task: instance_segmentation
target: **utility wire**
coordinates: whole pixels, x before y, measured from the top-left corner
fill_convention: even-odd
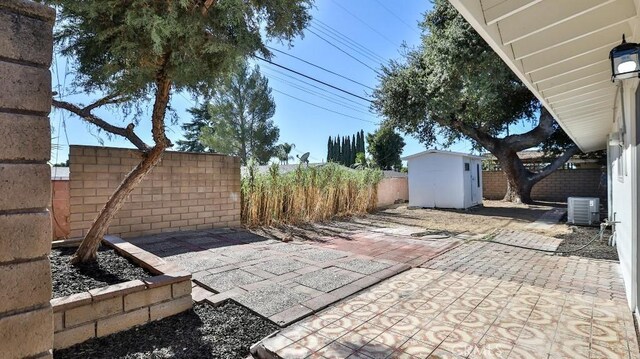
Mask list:
[[[310,25],[317,29],[321,28],[330,33],[331,33],[365,52],[378,59],[377,61],[382,62],[386,61],[383,57],[377,54],[371,50],[367,47],[362,45],[348,36],[336,29],[318,19],[314,19],[314,22]]]
[[[265,70],[268,70],[267,75],[275,76],[269,72],[272,71],[281,75],[294,80],[302,84],[319,90],[325,93],[333,96],[341,100],[347,101],[351,103],[362,107],[367,110],[369,110],[369,106],[362,104],[362,103],[340,95],[321,87],[305,81],[305,80],[292,76],[277,69],[272,69],[268,67],[265,67]]]
[[[301,91],[308,93],[312,95],[318,96],[328,101],[333,103],[344,107],[354,111],[362,113],[362,114],[371,115],[371,113],[363,111],[363,110],[356,108],[327,96],[316,91],[306,89],[298,85],[286,80],[280,78],[276,76],[270,75],[274,78],[284,83]]]
[[[397,19],[409,28],[415,33],[419,35],[421,34],[414,28],[414,27],[409,24],[403,19],[390,9],[384,5],[381,1],[377,0],[375,0],[381,7]]]
[[[267,46],[269,49],[285,55],[296,59],[307,64],[337,76],[356,84],[360,85],[369,89],[373,90],[375,89],[371,87],[360,82],[354,80],[331,70],[329,70],[323,67],[312,63],[299,57],[290,54],[280,50]]]
[[[299,101],[310,105],[327,111],[360,121],[371,123],[375,123],[374,121],[366,120],[337,111],[332,110],[322,106],[317,105],[308,101],[304,100],[275,89],[272,90],[281,94],[297,100]]]
[[[372,100],[366,98],[353,93],[338,87],[317,79],[308,75],[271,61],[263,58],[259,56],[254,56],[260,60],[291,72],[326,86],[347,94],[365,101],[372,103]]]
[[[332,33],[321,27],[311,24],[311,28],[312,28],[337,42],[363,56],[372,62],[377,64],[385,60],[380,60],[372,55],[371,55],[348,42],[336,36]]]
[[[350,15],[366,26],[388,42],[395,47],[397,47],[397,45],[385,35],[377,30],[373,27],[343,6],[338,2],[334,0],[331,1]]]
[[[337,49],[348,56],[356,61],[361,64],[375,72],[376,74],[381,75],[376,69],[372,67],[367,64],[349,53],[325,38],[320,35],[312,30],[308,28],[307,31],[311,32],[313,34],[333,47]]]

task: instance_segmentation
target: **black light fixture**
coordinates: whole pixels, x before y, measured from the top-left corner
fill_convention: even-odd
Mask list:
[[[612,81],[626,79],[636,77],[640,77],[640,46],[635,43],[626,43],[625,36],[623,33],[621,44],[613,48],[610,52],[610,57],[612,69]]]

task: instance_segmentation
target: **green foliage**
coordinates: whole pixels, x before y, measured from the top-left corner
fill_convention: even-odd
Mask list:
[[[383,125],[376,131],[372,134],[367,134],[367,141],[369,144],[368,150],[376,164],[382,169],[387,170],[394,169],[398,171],[402,168],[402,163],[401,156],[405,143],[404,139],[394,131],[393,127],[387,125]]]
[[[281,164],[288,164],[288,160],[293,160],[293,156],[290,155],[291,152],[294,147],[295,149],[295,144],[291,143],[286,143],[286,142],[276,146],[276,156],[279,160]]]
[[[208,104],[206,103],[198,107],[194,107],[187,110],[193,116],[192,120],[181,125],[181,127],[184,132],[184,136],[185,140],[178,140],[177,143],[179,151],[192,152],[215,152],[211,149],[204,145],[200,141],[201,129],[204,127],[211,126],[211,117],[208,108]]]
[[[295,171],[281,174],[277,163],[271,166],[268,173],[256,174],[255,166],[249,166],[248,175],[242,179],[242,219],[245,224],[252,226],[282,224],[296,224],[329,220],[335,217],[363,214],[374,209],[377,203],[377,185],[382,178],[381,171],[368,169],[358,170],[348,169],[333,162],[317,167],[299,166]]]
[[[417,135],[420,140],[428,146],[437,143],[437,135],[443,136],[445,147],[462,138],[472,139],[460,128],[474,128],[490,135],[502,134],[507,126],[523,120],[531,120],[539,107],[537,99],[447,0],[435,0],[433,10],[426,14],[422,27],[424,33],[421,47],[408,53],[404,62],[392,62],[383,69],[384,73],[380,86],[374,93],[376,109],[390,119],[390,123],[407,132]]]
[[[257,52],[265,56],[270,55],[263,42],[263,37],[287,41],[300,34],[310,20],[309,10],[312,4],[312,0],[279,0],[263,1],[215,0],[206,11],[203,0],[179,0],[171,1],[137,0],[44,0],[48,4],[60,6],[55,35],[55,40],[63,55],[74,60],[77,73],[76,84],[88,92],[99,91],[137,97],[146,95],[156,90],[153,85],[161,59],[168,58],[167,72],[175,90],[186,90],[199,95],[209,94],[215,89],[220,75],[229,72],[240,60]]]
[[[356,156],[358,152],[365,152],[364,130],[362,130],[351,136],[346,136],[342,137],[339,135],[334,138],[329,137],[327,145],[327,162],[333,162],[341,164],[348,167],[353,166],[356,162]]]
[[[271,119],[275,112],[275,105],[268,82],[267,78],[262,75],[258,67],[250,69],[246,63],[242,63],[237,69],[232,76],[225,80],[213,95],[209,107],[209,111],[211,118],[211,126],[202,128],[200,139],[202,143],[217,152],[240,157],[243,164],[247,164],[249,158],[255,158],[259,164],[266,164],[271,158],[277,154],[275,144],[279,137],[279,130]]]

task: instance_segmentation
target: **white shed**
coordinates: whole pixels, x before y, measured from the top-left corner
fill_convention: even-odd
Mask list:
[[[429,150],[402,158],[408,161],[409,206],[415,207],[464,209],[482,204],[482,157],[463,153],[434,150]]]

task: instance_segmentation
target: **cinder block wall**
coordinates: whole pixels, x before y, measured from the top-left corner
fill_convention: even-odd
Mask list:
[[[606,188],[600,188],[600,184],[602,172],[600,169],[578,169],[574,170],[560,170],[556,171],[535,185],[532,190],[532,197],[534,200],[551,201],[560,201],[565,202],[567,197],[574,196],[600,197],[602,200],[606,200]],[[505,175],[502,171],[483,171],[483,197],[487,199],[502,199],[506,193],[507,183]]]
[[[398,200],[408,200],[408,177],[395,177],[393,178],[383,178],[378,185],[377,190],[377,207],[383,207],[393,205]]]
[[[0,358],[50,357],[53,340],[53,320],[51,304],[51,276],[48,256],[51,245],[51,219],[48,209],[51,196],[50,168],[47,163],[50,158],[51,138],[48,115],[51,107],[51,76],[49,70],[52,57],[52,28],[55,16],[53,9],[30,1],[16,0],[1,0],[0,5],[0,139],[0,241]]]
[[[162,161],[134,190],[111,224],[108,233],[125,237],[129,237],[185,230],[208,229],[216,227],[232,227],[240,225],[240,158],[222,155],[173,152],[166,152],[163,157]],[[70,146],[70,214],[71,238],[84,236],[95,218],[113,192],[124,178],[140,161],[141,151],[126,149],[86,146]]]
[[[51,180],[52,190],[52,204],[51,208],[53,235],[52,240],[68,238],[70,231],[69,219],[70,215],[69,198],[69,180]]]

